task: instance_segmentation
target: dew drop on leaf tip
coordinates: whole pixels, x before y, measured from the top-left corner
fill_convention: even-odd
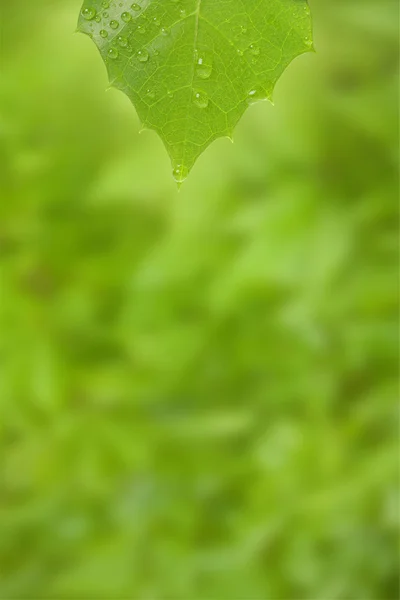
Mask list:
[[[267,99],[267,95],[264,90],[251,89],[247,96],[247,100],[248,104],[252,104],[258,102],[258,101],[262,101]]]
[[[179,184],[184,182],[187,177],[189,172],[187,168],[183,165],[182,164],[178,164],[173,170],[173,177],[175,181]]]

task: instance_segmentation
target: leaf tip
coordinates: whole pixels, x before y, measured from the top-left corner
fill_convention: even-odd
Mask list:
[[[261,44],[251,43],[246,52],[239,48],[232,57],[232,48],[226,45],[225,27],[220,30],[216,24],[212,35],[221,37],[217,62],[213,57],[215,52],[211,49],[196,51],[194,58],[190,44],[182,47],[183,71],[170,61],[170,44],[153,50],[153,33],[144,27],[138,30],[130,12],[121,13],[121,22],[114,19],[108,22],[111,29],[101,21],[109,15],[98,7],[111,4],[116,5],[118,1],[84,0],[75,33],[81,33],[90,36],[98,48],[107,68],[109,83],[106,91],[114,89],[124,92],[135,106],[140,120],[139,134],[148,129],[156,131],[162,139],[172,161],[172,173],[179,190],[200,155],[213,140],[225,136],[234,144],[234,128],[247,107],[261,101],[269,101],[274,106],[273,95],[274,87],[284,69],[295,57],[307,52],[315,52],[310,11],[307,0],[286,0],[300,7],[282,20],[282,27],[276,30],[273,19],[263,24],[262,31],[250,20],[251,8],[243,7],[243,13],[248,15],[249,28],[238,28],[252,40],[263,39]],[[206,28],[199,16],[181,22],[186,40],[194,36],[195,47],[198,39],[208,39]],[[276,47],[285,48],[274,68],[270,70],[268,52],[262,51],[273,42]],[[210,83],[204,82],[205,91],[195,88],[189,89],[186,73],[193,73],[190,83],[194,84],[194,77],[204,80],[210,79]],[[154,4],[153,24],[161,20],[161,8],[155,0],[145,0],[145,4]],[[149,52],[136,37],[136,29],[142,33],[146,33]],[[166,87],[163,80],[164,72],[173,83],[173,92]],[[212,100],[219,95],[223,98],[223,108]],[[168,35],[169,30],[162,28],[161,33]],[[236,27],[232,27],[232,35],[236,36]],[[209,87],[215,79],[216,88]],[[231,64],[235,77],[230,76]],[[199,12],[201,0],[196,0]],[[122,27],[125,35],[118,35]],[[123,6],[125,2],[119,1],[119,7]],[[276,11],[272,5],[271,15]]]

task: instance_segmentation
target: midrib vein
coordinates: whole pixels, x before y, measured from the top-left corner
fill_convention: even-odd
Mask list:
[[[191,95],[193,95],[193,87],[195,71],[195,61],[197,45],[199,27],[200,15],[200,11],[202,3],[202,0],[197,0],[196,8],[194,13],[195,17],[194,42],[193,46],[192,65],[191,82],[190,80]],[[187,136],[188,126],[189,113],[192,100],[190,96],[188,104],[186,118],[186,131],[184,148],[186,149]]]

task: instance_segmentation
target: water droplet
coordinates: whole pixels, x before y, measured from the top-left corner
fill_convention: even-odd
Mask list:
[[[193,92],[193,101],[194,103],[197,107],[203,109],[208,107],[209,101],[208,97],[206,93],[200,90],[198,90]]]
[[[243,56],[244,54],[244,53],[241,49],[237,49],[237,53],[239,56]]]
[[[101,23],[101,19],[100,15],[96,15],[95,20],[94,18],[95,22],[99,23],[100,21]]]
[[[152,100],[154,100],[156,96],[155,92],[151,89],[147,89],[146,92],[147,97]]]
[[[147,50],[145,49],[141,49],[143,50],[139,50],[136,55],[139,61],[142,62],[147,62],[149,58],[149,54]]]
[[[128,12],[123,12],[121,15],[121,19],[126,23],[130,22],[132,18],[131,14]]]
[[[103,18],[108,18],[109,14],[106,10],[103,14]]]
[[[170,32],[168,28],[163,28],[165,27],[161,28],[161,34],[165,36],[169,35]]]
[[[133,3],[131,6],[132,10],[135,10],[133,11],[139,12],[141,9],[140,5],[136,3]]]
[[[108,0],[103,0],[102,5],[102,7],[106,9],[109,8],[109,4],[110,5]]]
[[[117,49],[113,47],[111,47],[108,51],[107,53],[108,57],[114,60],[119,57],[119,53]]]
[[[252,89],[248,94],[247,98],[247,102],[250,104],[266,99],[266,93],[262,90]]]
[[[119,45],[124,48],[126,48],[128,45],[128,40],[127,38],[122,36],[118,36],[117,40]]]
[[[91,20],[95,18],[96,14],[96,10],[93,8],[85,8],[84,10],[83,8],[81,15],[82,13],[83,18],[87,20]]]
[[[157,26],[159,26],[161,22],[159,18],[155,17],[153,19],[153,23]]]
[[[137,31],[141,34],[145,34],[146,32],[146,27],[143,25],[139,25],[137,29]]]
[[[110,26],[112,29],[116,29],[120,26],[119,25],[118,21],[115,20],[111,20],[110,22]]]
[[[197,60],[196,71],[197,76],[202,79],[207,79],[211,76],[212,70],[212,66],[211,61],[207,60],[204,56],[198,56]]]
[[[260,52],[260,51],[259,47],[255,44],[251,44],[249,47],[249,49],[252,55],[255,56],[259,56]]]
[[[173,176],[176,182],[180,183],[184,182],[188,175],[188,168],[181,164],[178,164],[173,170]]]
[[[174,93],[170,90],[168,90],[167,93],[168,98],[172,99],[174,97]]]
[[[180,12],[180,17],[183,18],[187,17],[186,16],[186,11],[183,7],[181,10],[180,8],[179,14]]]
[[[106,38],[108,37],[108,33],[107,31],[103,29],[104,30],[100,30],[100,35],[102,38]]]

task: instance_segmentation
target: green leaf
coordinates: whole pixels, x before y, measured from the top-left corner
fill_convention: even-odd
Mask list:
[[[145,128],[153,129],[160,135],[171,158],[174,177],[178,183],[184,180],[199,156],[214,139],[225,136],[230,138],[237,123],[249,105],[260,100],[271,100],[274,86],[287,65],[297,56],[312,49],[311,18],[307,0],[138,0],[133,4],[126,0],[85,0],[79,17],[78,30],[89,35],[96,44],[107,67],[111,85],[125,92],[132,101]]]

